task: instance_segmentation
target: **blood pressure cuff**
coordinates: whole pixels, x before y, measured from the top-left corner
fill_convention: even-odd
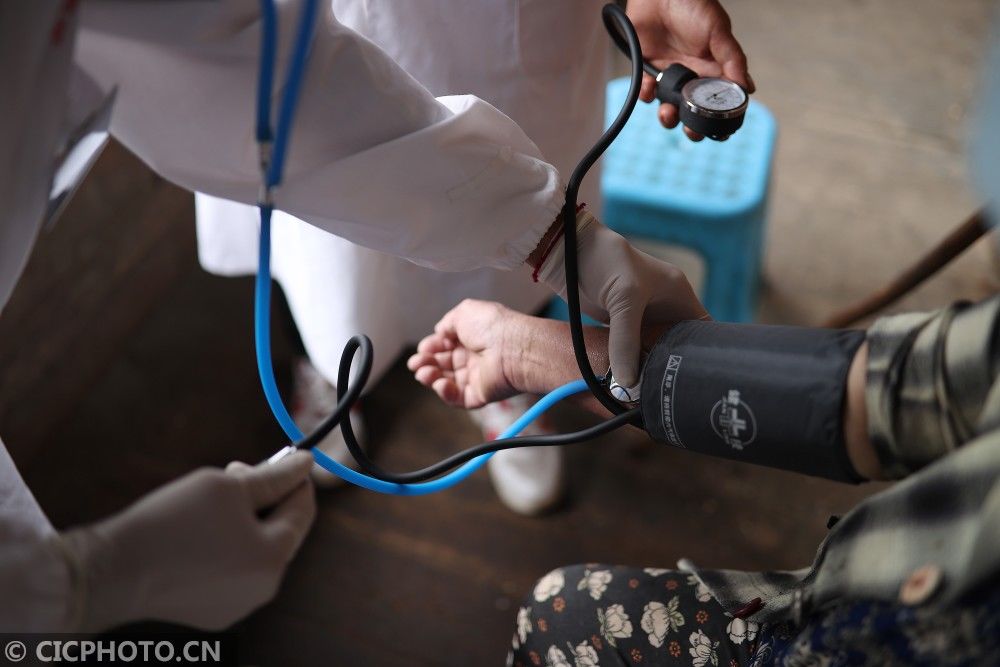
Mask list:
[[[656,344],[646,359],[641,387],[641,409],[646,429],[655,440],[710,455],[853,483],[862,481],[847,457],[843,432],[843,417],[847,375],[855,353],[866,337],[862,331],[813,329],[686,320],[670,329]]]

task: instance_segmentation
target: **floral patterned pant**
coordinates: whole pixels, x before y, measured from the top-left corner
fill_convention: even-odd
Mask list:
[[[1000,666],[1000,580],[983,586],[976,594],[946,609],[908,607],[890,602],[842,601],[809,618],[802,627],[793,628],[783,623],[763,625],[730,617],[694,578],[678,571],[597,565],[582,565],[556,569],[540,579],[524,607],[519,608],[508,666],[597,667],[613,665],[684,665],[722,667],[791,667],[984,666]]]
[[[552,571],[539,581],[525,606],[519,609],[508,664],[517,667],[597,667],[611,665],[692,665],[696,667],[735,667],[748,664],[753,656],[758,628],[756,624],[731,617],[693,577],[678,571],[589,564],[566,567]]]

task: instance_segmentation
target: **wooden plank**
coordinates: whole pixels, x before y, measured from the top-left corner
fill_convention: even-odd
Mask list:
[[[24,464],[33,454],[27,444],[41,441],[81,399],[92,381],[114,358],[123,342],[156,304],[163,291],[194,265],[193,202],[190,194],[159,179],[120,145],[111,144],[55,228],[41,235],[28,266],[0,321],[0,431],[17,459]]]

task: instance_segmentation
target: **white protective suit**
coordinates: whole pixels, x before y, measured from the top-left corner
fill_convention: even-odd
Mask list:
[[[513,119],[538,146],[547,160],[567,175],[599,136],[603,119],[606,54],[600,10],[604,0],[494,0],[488,3],[459,0],[332,0],[332,8],[339,21],[374,42],[434,95],[475,94]],[[484,269],[456,274],[436,271],[365,248],[326,233],[287,214],[274,215],[272,261],[273,275],[283,288],[311,361],[330,382],[336,378],[342,349],[351,336],[364,332],[374,341],[373,378],[378,378],[399,353],[431,330],[441,315],[465,297],[498,301],[524,313],[536,311],[553,295],[550,289],[526,279],[525,273]],[[258,212],[252,207],[199,194],[197,201],[199,253],[204,269],[222,275],[253,274],[257,269]],[[598,211],[598,171],[595,167],[585,182],[579,199]],[[396,186],[375,173],[371,176],[388,195]],[[340,93],[344,104],[350,104],[349,91]],[[483,221],[471,220],[466,223],[473,228]]]
[[[259,37],[256,0],[89,1],[77,5],[59,0],[0,2],[0,62],[7,89],[0,132],[0,305],[5,304],[24,266],[43,219],[57,156],[78,120],[93,110],[94,91],[117,89],[111,133],[165,177],[187,188],[248,204],[256,201],[259,178],[253,123]],[[313,45],[282,186],[275,198],[277,207],[345,239],[440,270],[519,267],[557,215],[562,202],[561,176],[516,124],[489,104],[470,95],[435,98],[376,45],[341,25],[330,12],[323,13]],[[0,629],[70,629],[68,606],[73,584],[65,561],[52,545],[55,532],[25,486],[6,450],[0,450]],[[280,2],[279,72],[283,70],[298,10],[298,0]],[[565,91],[565,117],[544,121],[574,126],[580,114],[593,117],[578,95]],[[502,40],[524,37],[508,19],[518,13],[501,12],[493,33]],[[70,88],[75,61],[99,85]],[[453,46],[426,32],[426,59]],[[576,3],[566,0],[565,28],[574,24]],[[555,0],[513,4],[527,12]],[[557,45],[556,35],[535,32],[531,38]],[[453,13],[435,17],[440,22],[470,20]],[[554,67],[585,66],[556,58]],[[515,62],[497,64],[511,69],[510,83],[516,78]],[[568,79],[589,87],[594,83],[567,74]],[[493,10],[475,2],[473,14]]]

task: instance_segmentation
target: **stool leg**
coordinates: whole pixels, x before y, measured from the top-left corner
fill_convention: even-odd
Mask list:
[[[706,264],[706,278],[702,293],[703,302],[712,317],[720,321],[737,322],[749,322],[754,320],[756,310],[759,278],[759,262],[754,253],[747,252],[747,246],[752,242],[741,234],[728,236],[725,242],[714,244],[710,247],[700,249]]]

